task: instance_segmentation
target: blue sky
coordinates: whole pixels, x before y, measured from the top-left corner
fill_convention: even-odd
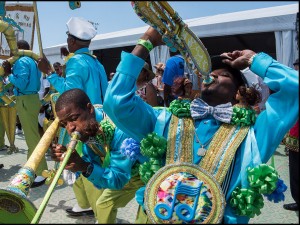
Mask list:
[[[147,25],[144,22],[140,20],[133,10],[129,1],[81,1],[81,7],[72,11],[69,7],[68,2],[64,1],[37,1],[38,14],[43,48],[54,46],[59,44],[66,43],[66,23],[70,17],[76,16],[78,17],[82,17],[99,24],[97,30],[98,34],[139,27]],[[247,10],[299,3],[296,1],[169,1],[168,3],[172,6],[174,10],[178,12],[182,19],[188,19],[226,13]],[[36,35],[35,36],[33,51],[37,53],[39,52],[38,41]]]

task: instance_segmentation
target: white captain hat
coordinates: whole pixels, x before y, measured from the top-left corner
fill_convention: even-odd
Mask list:
[[[74,37],[83,41],[89,41],[96,36],[97,32],[92,24],[88,21],[82,18],[76,17],[71,17],[67,23],[66,24],[68,29],[67,34],[74,36]]]

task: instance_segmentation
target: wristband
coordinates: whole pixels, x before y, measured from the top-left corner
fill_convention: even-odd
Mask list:
[[[153,49],[153,45],[149,39],[147,40],[139,39],[137,43],[139,45],[141,45],[145,47],[149,52]]]

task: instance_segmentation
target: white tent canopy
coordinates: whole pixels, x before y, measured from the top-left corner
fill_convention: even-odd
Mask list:
[[[288,5],[273,7],[229,13],[186,20],[184,21],[189,27],[200,39],[204,37],[211,37],[231,35],[267,32],[275,32],[276,44],[276,55],[278,61],[286,65],[291,66],[294,61],[298,56],[298,51],[295,38],[296,32],[296,28],[295,24],[296,20],[296,15],[298,11],[298,4],[292,4]],[[90,50],[108,49],[118,47],[131,46],[135,45],[137,41],[147,29],[148,25],[142,27],[97,35],[92,41],[90,46]],[[55,61],[63,61],[60,57],[60,48],[67,45],[66,43],[44,49],[44,53],[52,63]],[[153,58],[153,54],[152,52],[151,62],[154,66]]]

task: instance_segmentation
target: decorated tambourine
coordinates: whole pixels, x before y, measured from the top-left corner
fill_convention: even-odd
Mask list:
[[[200,224],[209,223],[221,223],[223,216],[226,203],[224,195],[219,184],[213,176],[198,166],[190,163],[168,164],[162,168],[151,178],[147,184],[145,194],[145,208],[148,216],[152,223],[196,223]]]

